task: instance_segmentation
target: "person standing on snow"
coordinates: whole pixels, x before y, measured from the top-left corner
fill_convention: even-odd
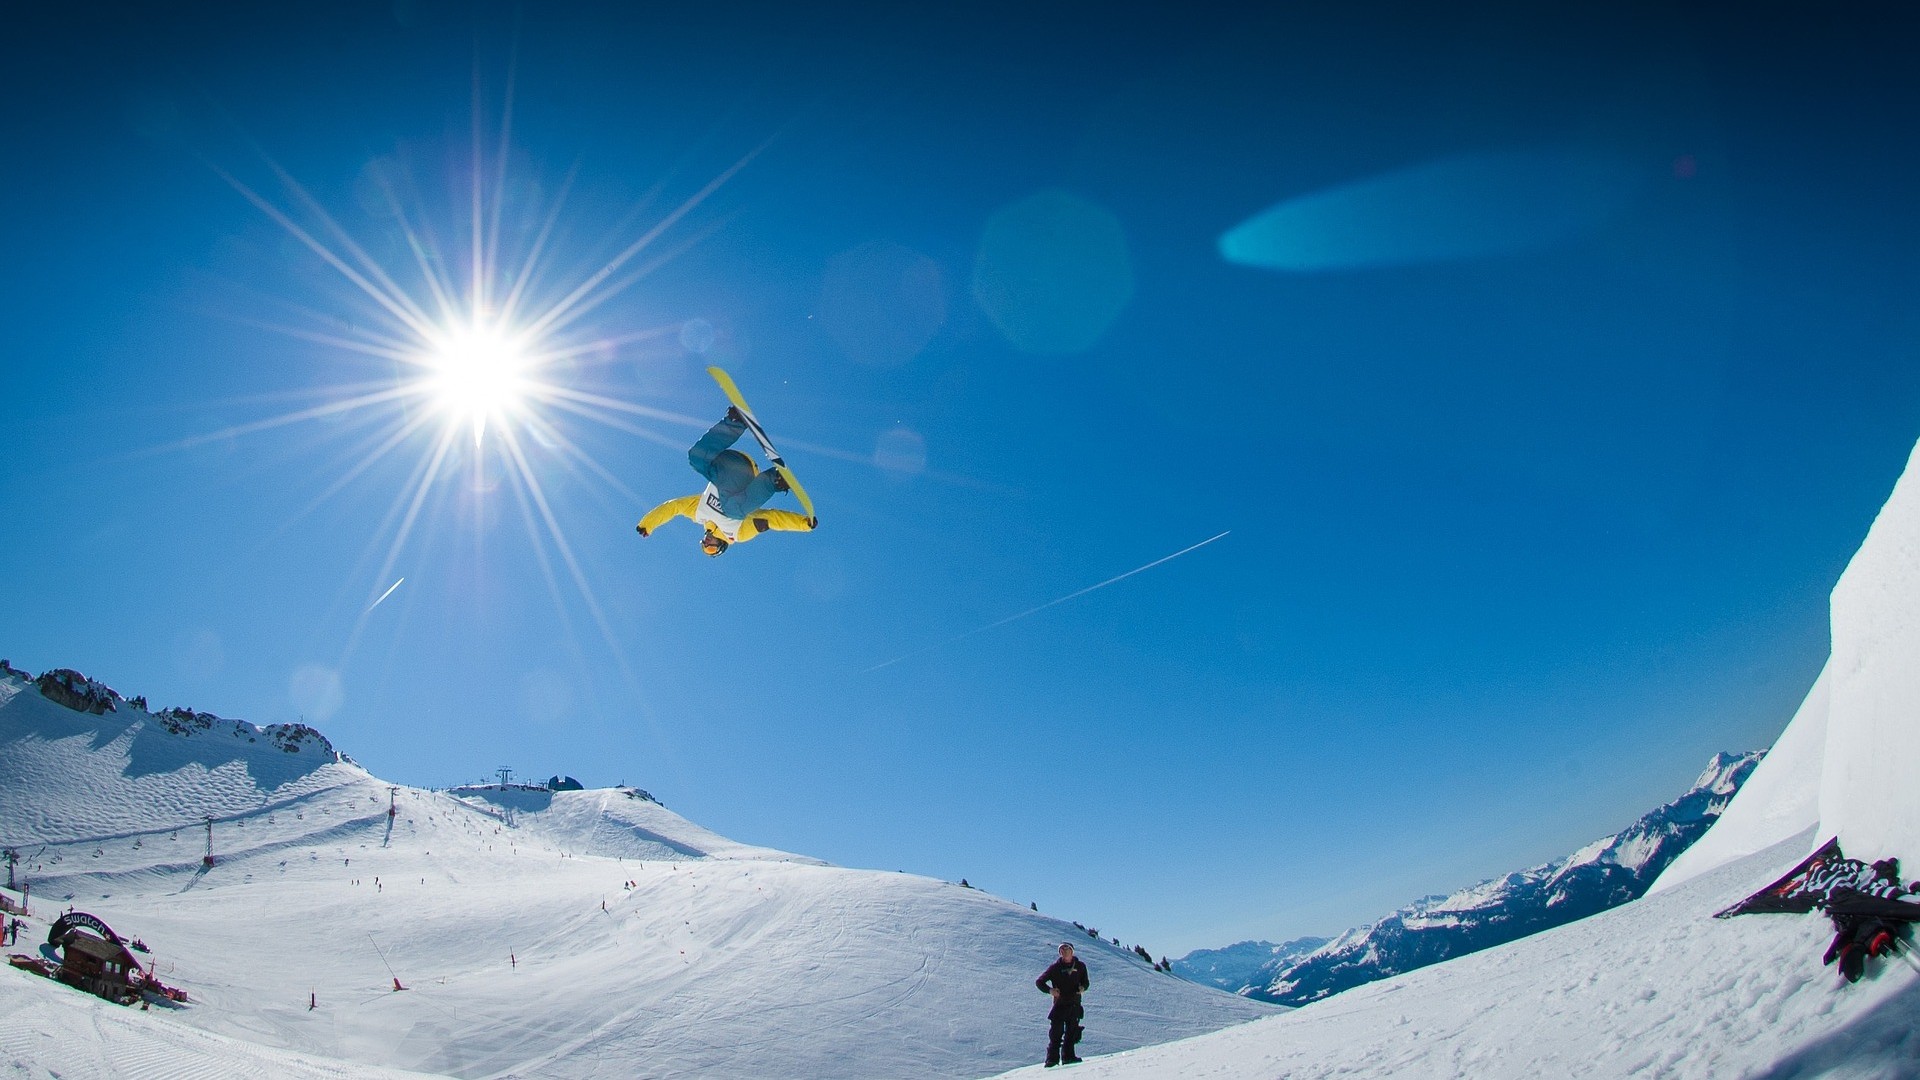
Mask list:
[[[708,431],[688,452],[689,465],[709,482],[704,493],[667,501],[646,514],[635,528],[643,538],[676,516],[686,516],[704,527],[700,545],[707,556],[716,558],[733,543],[744,542],[766,531],[811,531],[818,521],[790,511],[761,509],[777,493],[789,488],[776,468],[760,472],[750,456],[729,448],[748,430],[739,409],[730,406],[725,417]]]
[[[1058,958],[1036,981],[1036,987],[1052,996],[1053,1004],[1048,1015],[1050,1023],[1049,1043],[1045,1061],[1045,1067],[1075,1063],[1082,1060],[1073,1052],[1083,1033],[1081,1022],[1085,1013],[1079,997],[1090,985],[1087,967],[1075,957],[1073,945],[1063,943],[1058,949]]]

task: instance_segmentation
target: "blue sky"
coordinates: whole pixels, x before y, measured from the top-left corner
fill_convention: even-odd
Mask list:
[[[1913,210],[1915,81],[1892,14],[1863,6],[1732,23],[1711,12],[1346,9],[1124,16],[1092,6],[879,14],[857,8],[533,11],[416,2],[292,12],[47,15],[6,73],[5,284],[0,654],[25,667],[77,666],[129,693],[265,723],[307,718],[380,776],[437,786],[514,768],[645,787],[694,820],[749,842],[971,882],[1162,952],[1345,928],[1408,900],[1568,852],[1680,792],[1715,751],[1770,743],[1825,658],[1825,598],[1920,433],[1920,217]],[[532,295],[554,302],[743,158],[747,163],[620,271],[660,264],[565,329],[583,352],[540,377],[655,414],[541,412],[600,474],[515,427],[584,591],[492,434],[456,439],[402,546],[392,519],[443,429],[427,421],[363,469],[370,450],[417,413],[389,406],[246,430],[412,369],[339,345],[397,333],[393,320],[222,176],[318,231],[321,209],[416,299],[428,294],[381,179],[452,279],[465,281],[476,99],[488,200],[508,275],[566,189]],[[701,366],[731,369],[820,505],[819,533],[770,536],[709,562],[684,521],[643,542],[631,527],[648,505],[698,489],[682,450],[725,406]],[[926,650],[1227,531],[1227,538],[1072,602]]]

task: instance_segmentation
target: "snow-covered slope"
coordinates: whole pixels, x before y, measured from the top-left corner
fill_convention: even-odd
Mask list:
[[[1641,896],[1672,860],[1707,831],[1763,755],[1755,753],[1717,755],[1684,795],[1650,812],[1624,830],[1594,842],[1563,859],[1488,881],[1452,894],[1418,901],[1368,926],[1349,931],[1309,954],[1273,961],[1254,974],[1243,994],[1291,1007],[1307,1004],[1370,982],[1489,948],[1615,907]]]
[[[21,673],[0,665],[0,737],[5,740],[0,760],[0,838],[11,844],[103,839],[124,831],[200,826],[207,815],[222,821],[249,815],[364,779],[365,772],[342,761],[320,733],[299,725],[256,726],[180,708],[151,714],[95,682],[82,698],[65,690],[74,672],[48,672],[38,680],[72,702],[91,701],[100,713],[58,706]]]
[[[378,1066],[454,1076],[630,1077],[714,1075],[768,1077],[976,1076],[1032,1059],[1045,1045],[1045,1000],[1031,985],[1061,939],[1076,939],[1107,1011],[1084,1045],[1096,1053],[1204,1032],[1270,1012],[1266,1007],[1184,982],[1065,924],[971,888],[898,873],[847,869],[727,840],[628,790],[455,795],[388,785],[316,741],[232,721],[178,722],[116,698],[98,714],[56,704],[23,678],[0,672],[0,843],[18,849],[36,914],[21,945],[45,939],[45,917],[71,904],[150,944],[158,975],[192,995],[190,1007],[145,1013],[119,1009],[23,972],[0,968],[0,1076],[376,1076]],[[210,815],[215,862],[202,864]]]
[[[472,787],[454,789],[448,793],[469,805],[497,813],[527,835],[537,836],[553,847],[570,852],[640,860],[712,859],[772,860],[823,865],[819,860],[762,847],[746,846],[695,824],[666,809],[645,792],[629,788],[595,790],[549,791],[520,787]]]
[[[0,968],[0,1060],[0,1075],[12,1080],[72,1080],[94,1077],[129,1077],[144,1080],[417,1080],[426,1075],[304,1055],[206,1032],[189,1024],[173,1022],[69,991],[55,994],[39,979]]]
[[[1795,718],[1712,830],[1644,898],[1608,912],[1483,952],[1369,985],[1273,1018],[1221,1032],[1090,1061],[1074,1075],[1091,1078],[1311,1078],[1341,1076],[1520,1078],[1565,1076],[1777,1079],[1821,1077],[1906,1080],[1920,1075],[1920,971],[1899,960],[1872,961],[1859,984],[1847,984],[1820,959],[1834,928],[1823,915],[1752,915],[1717,921],[1712,914],[1771,882],[1831,834],[1855,857],[1903,856],[1909,870],[1920,861],[1920,786],[1911,775],[1920,747],[1920,457],[1920,447],[1834,593],[1832,657]]]
[[[1920,975],[1900,962],[1875,965],[1860,984],[1848,986],[1819,961],[1832,927],[1816,916],[1755,916],[1715,921],[1712,911],[1759,888],[1805,853],[1807,833],[1662,893],[1510,944],[1359,988],[1297,1010],[1210,1035],[1093,1060],[1074,1068],[1075,1080],[1310,1080],[1387,1077],[1397,1080],[1537,1080],[1544,1077],[1642,1077],[1675,1080],[1826,1078],[1909,1080],[1920,1073]],[[1098,1003],[1089,999],[1089,1026],[1101,1022]],[[1041,1076],[1037,1066],[1010,1075]]]

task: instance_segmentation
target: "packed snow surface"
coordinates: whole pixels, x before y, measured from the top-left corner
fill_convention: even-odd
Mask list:
[[[1109,1013],[1086,1047],[1100,1053],[1209,1031],[1274,1010],[1155,971],[1129,951],[975,888],[899,873],[851,869],[726,839],[630,789],[549,792],[515,789],[438,792],[389,785],[312,740],[194,713],[204,724],[122,703],[99,715],[56,704],[18,676],[0,673],[0,843],[19,850],[35,916],[13,952],[41,951],[50,919],[69,906],[100,916],[125,937],[145,940],[156,975],[192,996],[188,1007],[127,1010],[21,971],[0,967],[0,1077],[380,1077],[389,1069],[465,1077],[974,1077],[1032,1059],[1044,1048],[1046,999],[1031,984],[1063,940],[1076,940]],[[215,860],[204,866],[210,816]]]
[[[243,1077],[256,1080],[413,1080],[426,1075],[304,1055],[218,1034],[107,1003],[8,969],[0,973],[0,1075],[10,1080],[72,1080],[95,1077],[124,1077],[136,1080],[224,1080]]]

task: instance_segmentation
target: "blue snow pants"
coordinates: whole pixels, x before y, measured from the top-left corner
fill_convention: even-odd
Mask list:
[[[747,430],[743,422],[728,417],[713,426],[687,453],[690,466],[713,485],[719,495],[721,513],[740,521],[769,501],[777,493],[776,482],[777,474],[772,468],[756,473],[752,460],[744,454],[730,448]]]

